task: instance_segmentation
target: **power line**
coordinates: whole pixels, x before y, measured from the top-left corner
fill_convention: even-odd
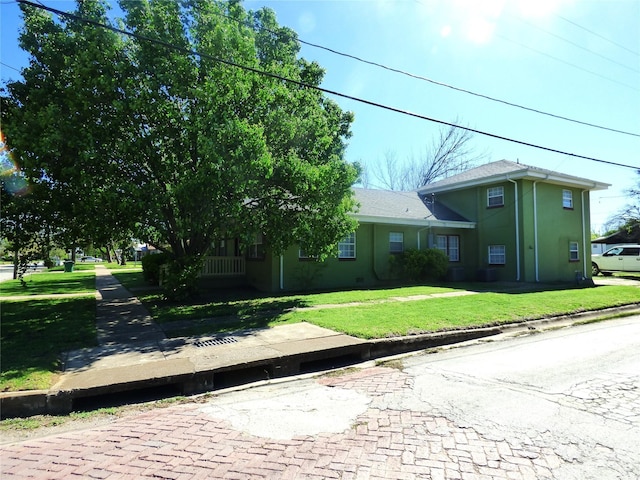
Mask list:
[[[463,126],[383,104],[306,83],[252,67],[239,64],[191,49],[172,44],[161,40],[130,32],[70,13],[33,3],[27,0],[17,0],[19,3],[46,10],[57,15],[86,23],[134,38],[156,44],[188,55],[192,55],[211,60],[233,67],[309,89],[351,100],[356,102],[408,116],[468,131],[473,133],[538,149],[582,159],[636,170],[638,167],[572,153],[519,140]]]
[[[334,54],[355,60],[359,62],[387,70],[396,73],[444,87],[491,101],[539,114],[566,121],[612,132],[631,136],[640,137],[640,134],[591,123],[525,106],[462,88],[426,77],[402,70],[346,53],[324,46],[296,38],[302,44],[327,51]],[[222,13],[216,13],[216,14],[234,22],[241,23],[239,20]],[[262,26],[261,29],[275,35],[279,35],[279,33]],[[252,26],[245,23],[243,24],[246,26]]]
[[[368,60],[324,46],[303,40],[296,36],[297,41],[302,44],[327,51],[334,54],[355,60],[362,63],[370,65],[413,78],[481,98],[513,107],[554,118],[590,127],[612,132],[640,138],[640,134],[579,120],[561,115],[548,112],[507,101],[442,82],[423,76],[392,67],[376,62]],[[213,12],[217,15],[245,26],[252,27],[248,22],[244,22],[223,13]],[[260,29],[275,35],[281,34],[265,27],[260,27]],[[550,57],[559,61],[563,61],[554,57]],[[585,70],[589,73],[596,73]]]
[[[619,81],[593,71],[589,70],[567,61],[542,51],[519,42],[511,39],[505,36],[496,33],[495,35],[507,41],[515,44],[523,48],[530,50],[534,52],[552,59],[569,66],[603,79],[609,81],[636,91],[640,91],[640,89],[628,84]],[[636,136],[640,136],[640,135],[634,135]]]
[[[21,70],[12,66],[9,65],[3,62],[0,62],[0,65],[2,65],[10,69],[14,70],[18,72],[21,72]]]
[[[536,25],[531,22],[526,20],[519,17],[513,17],[515,18],[531,27],[541,31],[551,36],[561,40],[575,47],[590,53],[603,59],[627,69],[635,72],[640,73],[639,69],[630,66],[617,61],[605,55],[603,55],[579,44],[563,37],[543,28]]]
[[[579,28],[616,46],[636,56],[640,57],[640,52],[632,50],[590,29],[580,25],[562,16],[558,15],[558,18]]]

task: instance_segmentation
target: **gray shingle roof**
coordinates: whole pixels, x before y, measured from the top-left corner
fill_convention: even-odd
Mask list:
[[[354,188],[355,197],[360,206],[356,216],[361,217],[373,217],[381,220],[390,219],[406,220],[408,222],[422,221],[426,220],[441,221],[468,222],[469,221],[436,201],[434,206],[424,201],[416,191],[395,191]]]
[[[467,171],[427,185],[418,190],[422,193],[428,193],[467,187],[501,181],[507,178],[515,179],[526,178],[571,186],[578,186],[592,190],[606,189],[609,185],[604,183],[579,177],[568,175],[550,170],[526,165],[506,160],[501,160],[476,167]]]

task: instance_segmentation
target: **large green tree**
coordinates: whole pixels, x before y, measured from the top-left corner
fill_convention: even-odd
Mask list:
[[[3,112],[3,126],[10,146],[29,182],[47,193],[47,203],[53,213],[51,219],[62,241],[74,252],[77,244],[91,242],[103,244],[131,227],[125,217],[133,212],[133,205],[127,205],[129,197],[119,190],[120,162],[113,160],[113,145],[117,140],[120,111],[117,103],[123,101],[123,92],[119,85],[122,75],[121,69],[125,60],[122,40],[113,32],[84,22],[64,17],[57,21],[48,13],[28,5],[22,5],[24,24],[20,39],[20,46],[30,54],[29,66],[22,71],[24,81],[10,83],[8,87],[12,102],[10,111]],[[106,8],[99,0],[78,2],[76,16],[106,23]]]
[[[343,159],[353,117],[317,89],[325,73],[318,64],[299,58],[299,45],[295,32],[278,25],[272,10],[248,12],[237,1],[193,0],[121,0],[123,26],[136,36],[126,36],[73,18],[57,22],[26,5],[22,45],[34,58],[21,83],[9,86],[22,108],[23,122],[12,125],[11,135],[18,140],[37,129],[33,144],[19,140],[15,148],[33,164],[41,167],[40,175],[76,208],[70,216],[83,231],[100,231],[90,222],[101,219],[100,229],[133,227],[141,238],[169,251],[182,271],[197,272],[201,258],[216,239],[238,237],[247,241],[256,234],[263,234],[276,253],[297,242],[311,253],[322,255],[334,250],[336,242],[356,226],[349,215],[355,205],[350,188],[357,178],[357,168]],[[106,9],[99,0],[79,2],[77,14],[107,24]],[[108,215],[99,215],[108,207]]]

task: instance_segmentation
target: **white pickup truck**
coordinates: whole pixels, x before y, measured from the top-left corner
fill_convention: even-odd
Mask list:
[[[640,272],[640,245],[624,245],[611,248],[602,254],[596,254],[592,255],[592,276],[597,276],[600,272],[604,275],[609,275],[615,271]]]

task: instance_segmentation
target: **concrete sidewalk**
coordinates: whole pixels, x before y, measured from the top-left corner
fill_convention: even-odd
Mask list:
[[[105,266],[96,265],[97,347],[66,352],[63,356],[63,373],[57,384],[49,390],[0,394],[2,417],[20,416],[44,413],[69,413],[83,399],[159,387],[170,387],[182,394],[193,394],[260,380],[265,380],[356,363],[370,359],[477,339],[520,328],[530,330],[551,321],[547,320],[499,327],[483,328],[367,341],[309,324],[302,323],[209,336],[168,338],[139,300],[120,284]],[[564,321],[567,325],[575,322],[575,317],[553,320],[554,324]]]
[[[63,355],[63,373],[57,384],[49,390],[0,394],[2,417],[43,413],[65,413],[74,409],[74,404],[80,399],[161,386],[172,386],[184,394],[198,393],[230,385],[285,376],[315,368],[314,364],[333,360],[339,363],[347,363],[369,358],[368,342],[313,325],[304,323],[211,336],[168,338],[139,300],[118,282],[106,267],[96,264],[96,321],[98,346],[67,352]]]

